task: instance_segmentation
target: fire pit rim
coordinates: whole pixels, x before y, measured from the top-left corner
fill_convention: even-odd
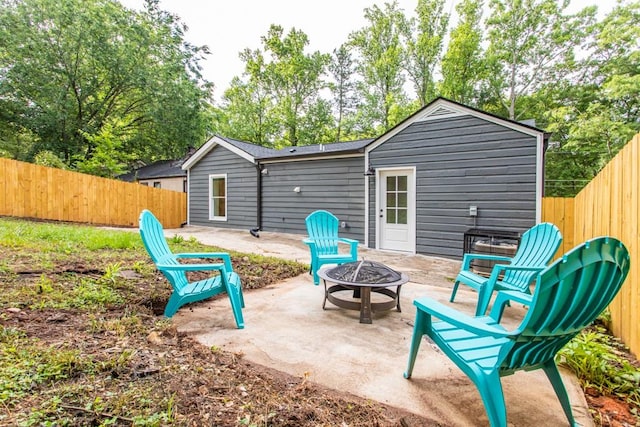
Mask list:
[[[395,270],[381,262],[363,259],[359,261],[355,261],[334,266],[327,266],[318,271],[318,275],[323,279],[331,282],[345,286],[374,287],[385,287],[398,286],[408,282],[408,276],[404,273]],[[346,280],[332,277],[328,273],[333,270],[349,264],[357,264],[360,266],[355,270],[357,271],[364,262],[372,263],[382,267],[400,276],[397,280],[390,282],[377,283]]]

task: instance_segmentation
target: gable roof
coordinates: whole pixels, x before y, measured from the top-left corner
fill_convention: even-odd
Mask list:
[[[187,170],[192,167],[215,147],[219,145],[231,151],[250,162],[255,164],[260,161],[270,161],[314,157],[325,157],[357,153],[363,153],[365,146],[373,141],[373,139],[367,139],[355,141],[288,147],[277,150],[261,146],[256,144],[215,135],[201,147],[182,165],[182,169]]]
[[[434,100],[374,140],[371,144],[367,146],[366,150],[371,151],[415,122],[433,120],[448,117],[453,117],[466,115],[470,115],[532,136],[540,136],[549,137],[546,132],[527,123],[503,118],[498,116],[442,97],[439,97]]]
[[[141,180],[163,178],[186,177],[186,173],[182,168],[182,164],[184,163],[184,159],[180,159],[178,160],[161,160],[139,168],[125,174],[119,175],[118,179],[125,181],[132,182],[137,180]]]

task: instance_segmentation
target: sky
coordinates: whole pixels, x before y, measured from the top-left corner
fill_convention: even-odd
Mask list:
[[[290,0],[160,0],[160,8],[177,14],[189,29],[185,36],[186,40],[195,45],[207,45],[211,53],[202,64],[204,78],[215,84],[214,96],[218,101],[234,76],[241,76],[245,67],[238,54],[246,48],[256,49],[261,47],[260,37],[266,35],[271,24],[281,25],[287,33],[293,27],[304,32],[309,38],[308,52],[319,51],[323,53],[330,53],[346,41],[350,33],[365,26],[364,9],[377,3],[381,8],[385,0],[326,0],[320,1]],[[605,10],[609,10],[613,1],[591,0],[572,0],[568,12],[574,12],[588,5],[599,4],[600,15]],[[399,7],[412,17],[417,0],[398,0]],[[124,6],[135,9],[142,9],[143,0],[119,0]],[[445,10],[454,16],[456,0],[447,0]]]

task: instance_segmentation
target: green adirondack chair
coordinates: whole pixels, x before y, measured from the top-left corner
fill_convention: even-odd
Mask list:
[[[204,300],[221,293],[226,292],[230,301],[237,328],[242,329],[244,325],[242,310],[244,303],[240,278],[233,270],[229,254],[225,253],[185,253],[173,254],[167,244],[163,231],[162,225],[150,211],[143,210],[139,219],[139,226],[142,240],[146,249],[159,271],[163,273],[173,287],[173,291],[165,308],[165,317],[172,317],[181,306],[193,302]],[[189,283],[186,273],[188,271],[210,271],[218,273],[209,278]],[[178,261],[182,258],[211,259],[220,259],[223,263],[191,264],[182,264]]]
[[[478,303],[476,307],[476,316],[484,315],[489,305],[493,292],[497,290],[504,290],[513,291],[514,297],[524,304],[531,302],[530,286],[537,273],[543,270],[556,252],[562,241],[561,231],[553,223],[540,223],[526,231],[523,235],[515,255],[511,257],[485,254],[464,254],[461,270],[455,280],[450,300],[453,303],[460,283],[470,286],[478,291]],[[483,260],[496,261],[489,278],[471,272],[471,264],[473,260]]]
[[[505,402],[500,378],[520,370],[543,369],[551,383],[570,424],[575,425],[567,393],[554,360],[555,354],[603,311],[617,294],[629,271],[630,261],[627,250],[621,242],[611,237],[601,237],[585,242],[575,248],[537,275],[535,289],[530,307],[520,325],[510,332],[498,324],[497,313],[510,297],[499,291],[490,316],[472,317],[431,299],[423,298],[414,301],[417,310],[407,369],[404,376],[410,378],[423,335],[428,335],[443,351],[475,384],[483,401],[491,426],[507,426]]]
[[[306,217],[305,221],[308,234],[309,237],[302,241],[309,246],[311,254],[311,267],[310,272],[313,276],[314,285],[319,285],[319,277],[317,273],[321,266],[327,264],[342,264],[348,262],[357,261],[357,249],[358,241],[346,238],[341,238],[338,236],[339,226],[339,219],[329,212],[324,210],[317,210]],[[339,243],[344,243],[350,245],[349,253],[341,253],[339,250]]]

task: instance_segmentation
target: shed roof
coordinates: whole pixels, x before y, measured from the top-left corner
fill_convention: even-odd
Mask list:
[[[301,158],[304,157],[328,157],[343,154],[364,153],[364,147],[374,139],[366,139],[354,141],[289,147],[277,150],[265,147],[255,144],[226,137],[215,135],[194,153],[194,155],[181,166],[185,170],[189,169],[216,146],[220,145],[234,152],[240,156],[253,163],[261,161],[269,161]]]
[[[186,177],[186,173],[182,168],[182,164],[184,163],[184,159],[177,160],[161,160],[139,168],[134,170],[131,172],[117,176],[121,180],[131,182],[138,180],[161,178]]]

